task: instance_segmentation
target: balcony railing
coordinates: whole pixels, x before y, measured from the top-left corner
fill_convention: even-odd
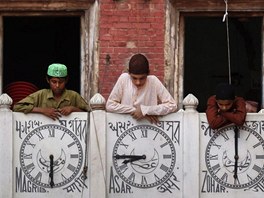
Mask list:
[[[98,93],[89,101],[93,109],[90,113],[73,113],[69,116],[54,121],[40,114],[27,114],[12,112],[9,108],[12,103],[11,97],[3,93],[0,97],[0,154],[1,158],[0,169],[0,197],[10,198],[31,197],[37,198],[52,197],[59,197],[68,198],[73,197],[108,198],[130,197],[181,198],[241,197],[251,197],[258,198],[263,196],[264,188],[264,143],[263,139],[264,113],[248,113],[244,126],[238,127],[232,125],[224,127],[218,130],[212,130],[208,125],[205,113],[197,113],[196,108],[199,101],[190,93],[183,101],[184,109],[160,118],[160,122],[156,125],[145,121],[136,121],[130,115],[109,113],[104,110],[105,99]]]

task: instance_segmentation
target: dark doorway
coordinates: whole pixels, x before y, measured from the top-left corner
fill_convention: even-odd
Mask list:
[[[52,63],[64,63],[68,68],[69,78],[69,82],[67,86],[68,89],[72,89],[78,92],[80,91],[80,17],[4,17],[3,21],[4,33],[4,45],[3,53],[4,51],[3,70],[3,85],[4,87],[10,83],[17,81],[25,81],[33,83],[39,88],[47,88],[48,86],[45,77],[48,65]]]
[[[199,99],[198,112],[204,112],[206,108],[206,103],[209,96],[214,95],[214,91],[217,84],[221,82],[229,83],[229,72],[226,23],[222,21],[222,17],[185,17],[185,23],[184,68],[184,97],[189,93],[191,93]],[[231,74],[232,84],[236,87],[237,95],[244,97],[247,100],[257,101],[261,105],[261,100],[262,90],[261,86],[262,82],[262,55],[261,46],[262,40],[261,36],[262,26],[262,17],[239,17],[229,17],[229,33],[230,55]]]

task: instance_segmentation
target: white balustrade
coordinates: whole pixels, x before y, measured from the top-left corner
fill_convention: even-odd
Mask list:
[[[105,111],[105,99],[98,93],[90,100],[91,112],[85,113],[73,113],[69,116],[60,118],[60,120],[54,121],[40,114],[26,114],[14,112],[10,110],[12,99],[7,95],[3,93],[0,97],[0,154],[1,158],[0,169],[0,197],[7,198],[26,198],[59,197],[68,198],[72,197],[101,198],[147,197],[160,198],[223,198],[250,197],[259,198],[263,196],[264,188],[264,145],[263,136],[264,116],[263,112],[248,114],[245,125],[237,128],[237,139],[235,135],[236,127],[228,126],[216,131],[209,128],[205,113],[197,112],[198,99],[190,93],[183,101],[184,109],[160,118],[160,122],[156,125],[145,120],[141,121],[134,120],[130,115],[109,113]],[[238,159],[233,158],[238,154]]]

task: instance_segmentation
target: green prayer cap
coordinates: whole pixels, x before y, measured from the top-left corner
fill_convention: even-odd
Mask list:
[[[62,64],[55,63],[50,65],[49,65],[47,73],[47,75],[54,77],[66,77],[67,75],[67,68],[66,66]]]

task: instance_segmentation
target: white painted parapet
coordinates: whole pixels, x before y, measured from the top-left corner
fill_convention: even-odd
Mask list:
[[[260,113],[248,113],[245,124],[243,126],[237,127],[230,125],[217,130],[212,130],[208,125],[205,113],[199,113],[200,121],[200,128],[199,133],[200,139],[199,143],[200,147],[200,170],[199,174],[200,184],[200,198],[220,198],[224,197],[231,198],[246,198],[250,197],[259,198],[263,197],[264,187],[264,132],[263,127],[264,119],[263,121],[264,114]],[[236,164],[235,160],[236,150],[237,150],[238,159]],[[237,174],[237,179],[235,179],[235,171]],[[237,139],[234,133],[238,134]],[[236,138],[237,140],[237,149],[236,146]]]
[[[91,113],[73,113],[69,116],[60,118],[60,120],[54,121],[40,114],[32,114],[14,113],[9,109],[12,103],[11,97],[3,93],[0,97],[0,155],[1,159],[0,168],[0,198],[70,198],[74,197],[97,198],[136,198],[140,197],[161,198],[246,198],[250,197],[262,198],[264,191],[264,113],[249,113],[243,126],[237,127],[230,125],[214,131],[209,127],[205,113],[197,112],[198,99],[190,93],[183,101],[184,109],[160,118],[160,122],[156,125],[150,123],[146,120],[136,121],[130,115],[109,113],[105,111],[105,100],[99,93],[90,99]],[[238,155],[237,162],[234,155]]]
[[[197,112],[197,107],[199,103],[198,99],[192,94],[189,94],[184,98],[183,103],[185,110],[185,112],[195,112],[193,113]]]
[[[62,116],[59,120],[54,121],[47,117],[40,114],[28,114],[13,112],[9,109],[13,101],[8,95],[4,94],[0,96],[0,155],[1,159],[0,166],[0,198],[38,198],[51,197],[56,198],[89,197],[89,189],[88,174],[84,171],[88,165],[88,149],[87,151],[89,131],[87,119],[88,113],[73,113],[66,117]]]
[[[13,101],[11,97],[8,96],[8,94],[2,94],[0,97],[0,111],[11,111],[10,108],[11,106]]]
[[[200,161],[199,148],[199,127],[198,129],[199,123],[199,114],[196,109],[199,103],[197,98],[193,94],[189,94],[183,99],[183,104],[185,109],[183,123],[183,129],[182,134],[184,142],[182,146],[183,146],[183,173],[184,177],[183,184],[183,191],[184,197],[193,198],[199,198],[199,165]]]
[[[13,189],[13,182],[12,178],[13,174],[13,114],[11,110],[10,111],[10,107],[12,103],[12,99],[6,94],[2,94],[0,97],[0,160],[1,158],[0,167],[0,197],[7,198],[13,198],[13,193],[12,195]]]
[[[89,172],[90,178],[89,176],[90,186],[90,197],[97,198],[103,198],[107,197],[106,195],[107,191],[106,186],[106,133],[106,112],[104,111],[105,107],[105,99],[98,93],[93,96],[90,101],[90,105],[92,109],[90,113],[90,145],[89,150],[90,148],[90,156],[89,158],[90,162]]]

